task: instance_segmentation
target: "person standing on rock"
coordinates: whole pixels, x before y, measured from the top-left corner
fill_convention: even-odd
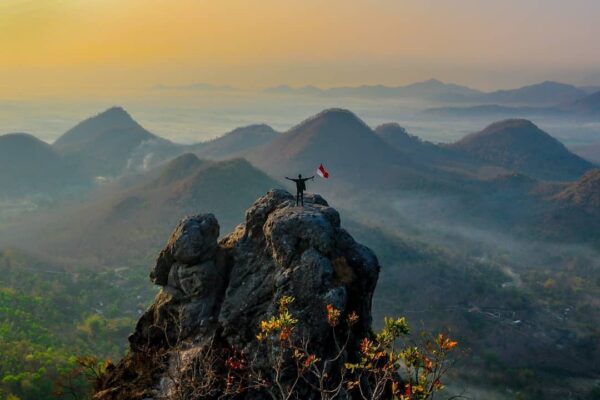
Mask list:
[[[296,205],[297,207],[300,203],[303,207],[304,206],[303,199],[303,194],[306,189],[306,184],[304,183],[308,180],[314,180],[314,176],[312,176],[308,178],[302,178],[302,174],[299,174],[297,179],[293,179],[288,177],[284,177],[287,179],[295,182],[297,191],[296,198]]]

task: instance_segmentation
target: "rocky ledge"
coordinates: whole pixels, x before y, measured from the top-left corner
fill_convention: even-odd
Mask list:
[[[277,313],[279,300],[288,296],[294,298],[288,309],[298,322],[295,331],[316,355],[334,355],[341,341],[348,340],[348,344],[338,362],[356,359],[360,340],[371,333],[371,302],[380,269],[376,256],[366,247],[356,242],[340,225],[340,214],[318,195],[307,194],[304,207],[296,207],[292,194],[281,190],[272,190],[255,202],[246,212],[245,222],[219,241],[219,226],[214,214],[201,214],[184,218],[174,230],[150,275],[151,281],[162,287],[154,302],[138,322],[134,332],[129,338],[131,350],[126,357],[108,371],[98,385],[95,400],[122,399],[180,399],[182,390],[176,388],[181,373],[199,368],[198,364],[212,356],[215,348],[245,357],[246,367],[266,377],[273,371],[272,360],[260,348],[256,337],[261,323]],[[355,312],[359,322],[332,329],[326,309],[328,305],[341,312],[341,319]],[[252,399],[269,398],[260,387],[240,394],[235,398]]]

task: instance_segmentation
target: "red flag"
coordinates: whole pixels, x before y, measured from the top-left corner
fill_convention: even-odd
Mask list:
[[[329,175],[328,171],[327,171],[323,165],[324,164],[320,164],[320,165],[316,171],[318,175],[325,179],[328,179]]]

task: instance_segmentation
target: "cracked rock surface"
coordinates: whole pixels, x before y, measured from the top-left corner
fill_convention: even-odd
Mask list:
[[[355,311],[360,320],[352,329],[348,352],[358,349],[358,341],[369,334],[371,323],[371,302],[380,269],[377,259],[370,249],[358,243],[341,227],[339,213],[318,195],[306,194],[304,207],[296,207],[294,196],[284,190],[273,190],[257,200],[246,212],[245,222],[219,241],[219,226],[214,214],[201,214],[184,218],[175,229],[150,274],[151,280],[162,288],[154,302],[141,318],[129,339],[131,351],[106,377],[94,399],[147,399],[170,398],[164,384],[168,370],[144,365],[143,358],[149,354],[167,349],[175,343],[185,343],[185,351],[193,353],[210,344],[251,354],[256,351],[259,322],[277,313],[277,302],[283,296],[291,296],[295,299],[289,310],[299,321],[297,331],[302,333],[317,354],[331,354],[334,348],[332,330],[327,321],[326,305],[330,304],[341,311],[343,316]],[[256,369],[268,369],[268,359],[258,356],[252,360]],[[178,368],[190,368],[194,366],[179,365]]]

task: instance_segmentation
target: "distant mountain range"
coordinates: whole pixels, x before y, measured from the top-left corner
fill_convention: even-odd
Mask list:
[[[599,92],[594,93],[565,105],[562,107],[560,109],[572,114],[578,115],[586,117],[591,117],[596,118],[600,117],[600,90]]]
[[[102,176],[118,180],[93,195],[105,198],[101,203],[112,211],[90,213],[110,222],[111,215],[173,206],[192,198],[190,205],[202,198],[202,188],[212,187],[210,193],[220,193],[222,206],[230,203],[227,192],[219,192],[219,182],[243,191],[254,182],[260,191],[248,191],[249,202],[270,185],[290,185],[283,178],[300,172],[307,176],[313,175],[318,164],[324,163],[335,181],[334,185],[319,179],[309,183],[309,189],[321,192],[348,207],[357,201],[370,203],[375,207],[391,207],[386,197],[407,193],[418,193],[431,199],[444,195],[474,203],[481,213],[486,213],[487,197],[499,195],[526,198],[538,181],[573,181],[596,166],[570,152],[558,141],[527,120],[508,120],[495,123],[452,144],[440,145],[421,140],[393,122],[373,129],[349,110],[329,109],[307,119],[282,134],[263,124],[238,128],[214,140],[193,145],[175,144],[150,133],[121,108],[115,107],[82,122],[64,134],[51,146],[27,135],[9,135],[0,137],[0,153],[7,164],[0,176],[6,187],[19,196],[33,193],[50,194],[60,181],[61,190],[78,185],[84,193],[90,189],[94,180]],[[436,204],[434,200],[428,213],[447,215],[453,203]],[[216,160],[229,160],[240,157],[247,159],[252,165],[240,160],[214,164]],[[121,194],[108,201],[104,190]],[[519,173],[524,179],[497,179]],[[143,218],[151,219],[159,216],[147,212]],[[371,199],[374,190],[382,195]],[[503,204],[494,204],[499,209],[505,209]],[[254,171],[245,177],[244,170]]]
[[[80,123],[51,146],[27,134],[0,135],[0,188],[14,197],[79,190],[84,194],[0,221],[0,250],[8,247],[43,260],[44,264],[24,268],[25,284],[50,264],[81,271],[108,272],[118,280],[132,279],[118,270],[150,267],[172,228],[185,215],[214,212],[221,224],[221,233],[230,231],[244,216],[245,208],[272,187],[295,188],[283,177],[301,173],[310,177],[321,162],[331,173],[329,180],[308,181],[308,191],[322,193],[343,214],[344,224],[358,240],[374,248],[383,266],[376,299],[377,315],[405,315],[429,332],[447,328],[474,356],[468,359],[476,382],[492,380],[503,388],[518,375],[539,383],[551,394],[536,392],[533,398],[552,398],[556,393],[546,383],[556,380],[561,388],[570,393],[570,387],[557,377],[597,378],[597,273],[600,236],[600,173],[597,166],[573,154],[557,140],[524,118],[498,121],[448,146],[424,141],[392,121],[373,128],[346,109],[327,109],[280,133],[263,124],[238,128],[212,141],[184,146],[158,137],[142,127],[123,108],[115,107]],[[104,300],[86,291],[77,291],[57,304],[60,308],[75,296],[88,295],[94,303]],[[574,102],[578,108],[594,107],[595,96]],[[109,295],[134,296],[128,291],[124,294],[116,281]],[[95,186],[90,182],[99,177],[110,178]],[[13,272],[21,266],[9,264]]]
[[[233,87],[228,85],[217,85],[206,83],[192,83],[194,84],[180,85],[170,85],[158,84],[152,87],[153,90],[173,90],[196,91],[232,91],[237,90]]]
[[[581,119],[600,120],[600,91],[594,93],[588,94],[570,101],[562,102],[552,106],[539,106],[535,107],[529,106],[507,106],[496,104],[491,104],[463,107],[442,107],[426,109],[422,113],[428,116],[440,118],[490,118],[525,117],[529,118],[538,117],[574,118]],[[550,98],[559,98],[557,97],[547,97]]]
[[[492,102],[500,104],[548,104],[553,105],[571,102],[584,97],[588,94],[586,91],[571,85],[550,81],[546,81],[541,83],[522,87],[517,89],[509,90],[501,90],[488,93],[483,96],[486,102]]]
[[[431,100],[443,102],[512,105],[528,105],[545,106],[556,105],[575,101],[586,96],[592,88],[578,88],[572,85],[549,81],[510,90],[501,90],[486,92],[460,85],[444,83],[434,79],[402,86],[367,85],[352,87],[335,87],[324,90],[314,86],[307,86],[295,88],[285,85],[264,89],[266,93],[290,95],[299,95],[341,97],[388,98],[407,98]]]

